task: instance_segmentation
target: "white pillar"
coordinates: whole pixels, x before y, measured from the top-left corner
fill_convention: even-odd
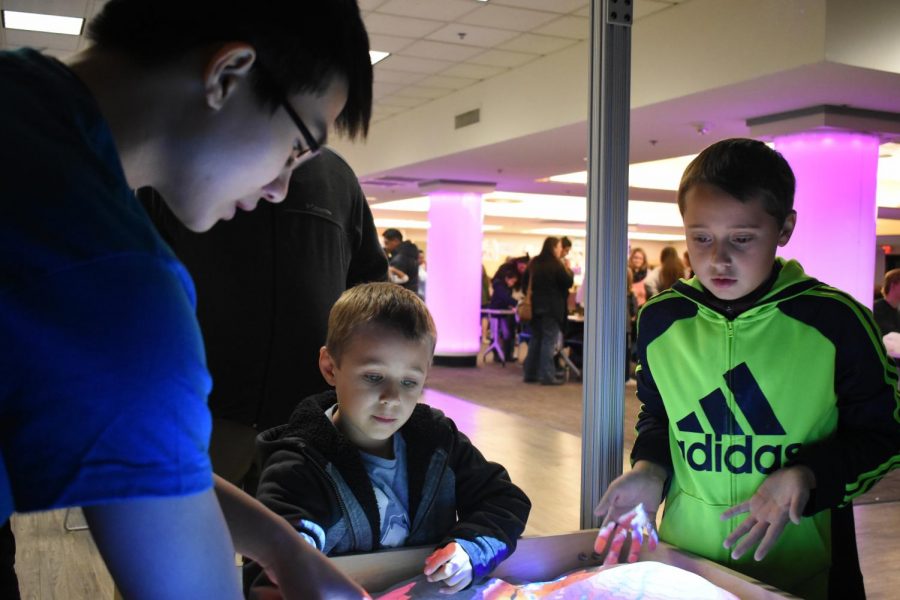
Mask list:
[[[426,302],[437,327],[437,343],[435,351],[435,363],[451,366],[475,366],[481,343],[482,237],[482,195],[493,190],[493,184],[439,180],[420,184],[420,189],[428,194],[430,202],[426,257],[428,277]]]

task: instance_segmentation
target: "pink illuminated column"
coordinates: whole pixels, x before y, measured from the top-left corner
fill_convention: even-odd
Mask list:
[[[420,184],[420,189],[428,194],[430,202],[426,257],[428,277],[426,301],[437,328],[436,364],[475,366],[481,342],[482,221],[482,194],[493,190],[493,184],[440,180]]]
[[[789,163],[797,179],[794,207],[798,214],[797,225],[792,238],[786,247],[779,249],[779,256],[797,259],[808,274],[849,293],[866,306],[872,307],[875,264],[876,236],[876,184],[879,141],[878,136],[851,132],[822,130],[774,137],[775,147]]]

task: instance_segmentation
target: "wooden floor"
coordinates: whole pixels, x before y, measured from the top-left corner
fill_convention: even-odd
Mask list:
[[[493,364],[481,365],[476,369],[434,368],[430,374],[425,401],[449,414],[488,458],[504,464],[513,478],[530,496],[534,506],[525,535],[540,535],[572,531],[578,528],[579,519],[581,431],[580,411],[581,386],[575,382],[558,387],[528,385],[521,383],[521,367],[515,363],[502,367]],[[17,567],[24,599],[112,599],[112,582],[99,557],[87,531],[66,532],[63,522],[64,511],[16,516],[12,519],[19,547]],[[858,546],[869,598],[886,600],[899,597],[900,583],[900,545],[894,541],[900,524],[900,501],[868,503],[855,507]],[[636,406],[633,383],[626,386],[625,445],[630,449]],[[69,518],[76,525],[81,517],[76,513]]]

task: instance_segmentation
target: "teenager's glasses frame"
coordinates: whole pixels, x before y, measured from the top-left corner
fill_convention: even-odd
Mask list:
[[[306,149],[297,154],[297,158],[301,157],[307,154],[314,156],[320,152],[321,148],[321,144],[311,133],[299,115],[289,103],[285,89],[266,68],[259,63],[257,63],[256,67],[260,74],[264,76],[268,81],[270,86],[274,87],[280,98],[280,103],[299,131],[306,145]]]

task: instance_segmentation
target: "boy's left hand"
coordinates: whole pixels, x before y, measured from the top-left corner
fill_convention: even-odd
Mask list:
[[[731,555],[733,559],[738,559],[753,547],[758,545],[754,554],[754,560],[761,561],[777,541],[789,520],[798,525],[809,497],[810,490],[815,487],[815,478],[813,472],[805,466],[794,466],[778,470],[768,476],[749,500],[730,508],[720,516],[723,521],[742,513],[750,514],[724,541],[724,548],[733,548]]]
[[[453,542],[433,552],[426,560],[424,572],[430,582],[442,581],[446,587],[441,589],[441,593],[455,593],[467,587],[472,580],[473,568],[469,557],[460,544]]]

